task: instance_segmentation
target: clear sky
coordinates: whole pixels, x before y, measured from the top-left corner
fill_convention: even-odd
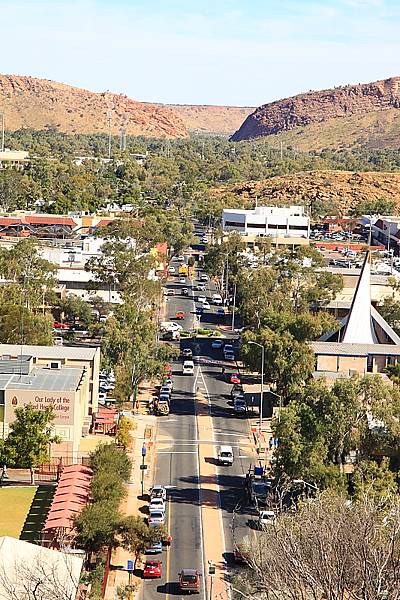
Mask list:
[[[312,89],[316,90],[349,83],[367,82],[400,74],[400,0],[0,0],[1,55],[0,70],[3,74],[29,75],[51,79],[97,91],[121,92],[137,100],[176,103],[241,105],[254,106]]]

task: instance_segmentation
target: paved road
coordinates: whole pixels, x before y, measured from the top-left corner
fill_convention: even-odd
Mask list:
[[[196,387],[209,398],[213,426],[212,439],[215,459],[219,445],[228,444],[233,447],[235,459],[231,467],[215,466],[219,488],[219,500],[224,532],[225,558],[229,564],[232,560],[233,543],[231,526],[234,508],[244,497],[243,484],[245,475],[251,462],[251,449],[248,434],[248,420],[234,416],[230,401],[231,385],[222,380],[221,367],[214,364],[223,360],[222,351],[211,349],[211,340],[203,338],[191,339],[182,338],[180,347],[191,347],[197,364],[195,377],[181,375],[182,363],[179,359],[174,364],[174,389],[170,415],[158,418],[157,457],[154,482],[169,485],[167,525],[173,538],[172,547],[159,558],[163,561],[163,576],[161,580],[143,582],[141,599],[148,600],[173,597],[182,599],[177,584],[177,574],[181,568],[196,568],[202,575],[202,592],[200,597],[206,599],[206,585],[207,577],[204,568],[199,486],[198,435],[195,408]],[[166,320],[171,320],[179,309],[187,314],[182,324],[185,330],[190,330],[193,326],[196,293],[190,286],[190,282],[181,285],[177,276],[170,279],[167,287],[174,289],[176,295],[167,297],[167,307]],[[222,322],[216,315],[216,307],[212,307],[202,316],[201,324],[215,329]],[[246,530],[247,514],[239,515],[240,537]],[[181,287],[190,287],[190,297],[181,296]],[[211,298],[215,288],[208,282],[206,295]]]

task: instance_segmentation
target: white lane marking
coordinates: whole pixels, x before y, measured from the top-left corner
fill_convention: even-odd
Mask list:
[[[220,523],[220,530],[222,533],[222,540],[223,558],[226,554],[226,546],[225,533],[222,515],[222,509],[220,500],[221,498],[221,489],[218,480],[219,472],[217,468],[216,470],[217,480],[216,485],[218,493],[217,496],[218,508],[218,512]],[[211,420],[212,433],[214,437],[213,421],[211,411],[211,400],[205,380],[200,366],[199,367],[200,374],[204,385],[206,389],[206,394],[208,402],[209,408],[209,413]],[[229,587],[228,590],[228,598],[231,598],[231,592]],[[214,446],[216,441],[213,441]]]
[[[207,581],[205,570],[204,543],[203,541],[204,537],[202,517],[201,496],[200,469],[200,465],[198,449],[196,453],[197,455],[196,459],[197,481],[198,495],[199,501],[198,506],[199,510],[200,532],[201,559],[202,571],[202,577],[204,584],[202,587],[203,594],[203,600],[207,600],[206,597],[206,586],[205,582]],[[198,367],[194,381],[192,391],[195,409],[195,438],[194,442],[198,444],[198,423],[196,411],[196,388],[197,382],[199,375],[200,367]]]

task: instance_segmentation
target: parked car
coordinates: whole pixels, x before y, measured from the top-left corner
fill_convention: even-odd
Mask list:
[[[205,295],[200,295],[197,297],[197,301],[203,304],[208,301],[207,300],[207,299]]]
[[[226,351],[224,348],[224,359],[228,361],[233,361],[235,360],[235,356],[233,352],[231,351]]]
[[[231,373],[229,377],[229,382],[233,384],[240,384],[241,382],[240,377],[238,373]]]
[[[214,349],[221,349],[223,346],[223,340],[219,339],[214,339],[212,342],[211,347]]]
[[[260,529],[263,529],[273,524],[276,518],[274,511],[268,510],[261,510],[259,513],[258,521],[258,525]]]
[[[149,509],[150,513],[155,510],[161,510],[165,512],[165,502],[163,498],[159,497],[154,497],[150,499]]]
[[[218,308],[216,312],[217,316],[222,318],[225,317],[225,312],[224,308]]]
[[[153,528],[160,525],[163,525],[165,521],[165,511],[157,510],[153,510],[155,511],[151,511],[148,518],[148,522],[149,526]]]
[[[145,550],[145,554],[148,555],[153,554],[158,554],[162,552],[163,548],[162,542],[161,540],[157,542],[155,542],[149,547]]]
[[[170,288],[166,289],[164,293],[165,293],[166,296],[174,296],[174,290]]]
[[[152,487],[151,494],[151,498],[162,498],[165,500],[167,496],[167,492],[166,488],[163,485],[157,484]]]
[[[162,387],[168,387],[170,390],[171,392],[173,389],[173,380],[170,378],[165,378],[162,383]]]
[[[202,306],[196,306],[196,311],[195,309],[196,314],[201,315],[202,315],[204,311],[204,307]]]
[[[200,280],[200,281],[204,282],[208,282],[208,275],[203,273],[202,275],[201,273]]]
[[[182,288],[181,292],[183,296],[187,296],[189,295],[189,291],[187,287],[183,287],[185,288]]]
[[[233,409],[235,414],[240,415],[245,415],[247,411],[247,406],[245,400],[240,398],[238,398],[234,400],[234,402]]]
[[[176,272],[176,270],[174,266],[170,266],[168,269],[169,274],[175,274]]]
[[[223,302],[221,295],[217,293],[214,293],[212,296],[212,302],[216,305],[222,306]]]
[[[155,560],[146,560],[146,562],[143,571],[143,578],[161,578],[162,574],[162,569],[161,565],[162,565],[161,561]]]
[[[170,386],[166,385],[162,385],[160,389],[159,395],[162,396],[162,395],[166,395],[170,396],[172,390]]]
[[[191,358],[193,357],[193,353],[191,348],[184,348],[182,351],[182,356],[185,358]]]
[[[211,308],[210,303],[206,300],[207,301],[203,302],[203,309],[205,310],[209,310]]]
[[[179,320],[181,320],[185,319],[185,312],[183,311],[177,311],[175,315],[175,318]]]
[[[196,289],[199,291],[205,291],[206,287],[203,283],[199,283],[196,285]]]
[[[53,323],[53,328],[63,330],[68,330],[70,329],[70,325],[66,323],[56,322]]]
[[[189,592],[200,593],[200,576],[197,570],[193,569],[182,569],[179,575],[179,588],[180,592]]]
[[[239,397],[244,397],[244,392],[241,384],[239,383],[235,383],[237,384],[234,384],[231,390],[231,396],[233,399]]]
[[[186,278],[184,277],[180,277],[179,279],[179,283],[181,284],[185,284],[186,282]]]

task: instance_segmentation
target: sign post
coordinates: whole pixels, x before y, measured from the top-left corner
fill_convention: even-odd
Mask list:
[[[147,449],[145,443],[144,443],[141,449],[142,460],[142,464],[140,465],[141,471],[141,494],[143,498],[144,492],[144,473],[147,467],[147,465],[145,465],[145,458],[147,453]]]
[[[134,570],[134,564],[133,560],[128,560],[127,563],[127,568],[129,575],[129,585],[131,585],[132,575],[132,574]]]

